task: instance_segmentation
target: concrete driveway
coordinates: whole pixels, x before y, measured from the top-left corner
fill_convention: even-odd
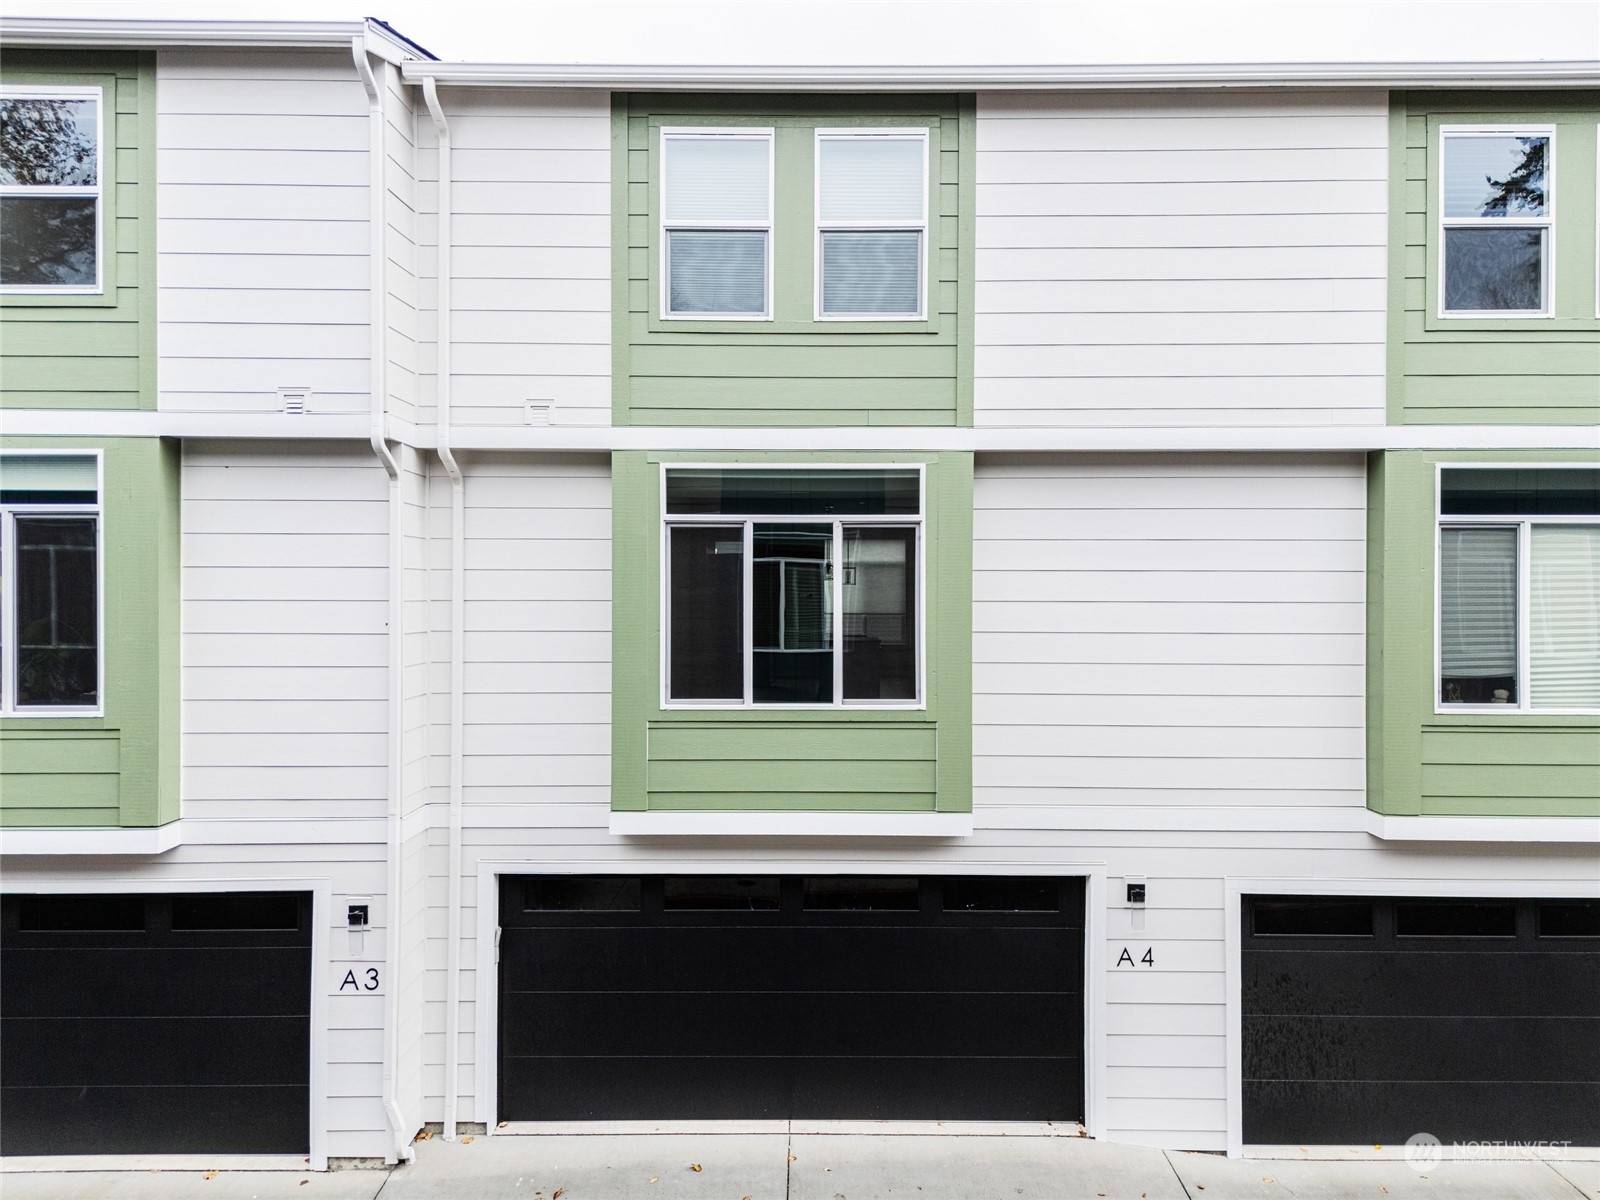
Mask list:
[[[437,1137],[418,1143],[416,1163],[395,1169],[315,1173],[230,1170],[7,1172],[0,1176],[2,1200],[256,1200],[686,1200],[1018,1200],[1306,1200],[1597,1200],[1600,1196],[1600,1163],[1591,1158],[1444,1161],[1423,1172],[1394,1155],[1355,1148],[1342,1160],[1228,1160],[1217,1155],[1170,1152],[1090,1141],[1061,1126],[1002,1132],[971,1126],[928,1132],[882,1132],[880,1127],[831,1127],[775,1122],[720,1132],[600,1132],[596,1128],[464,1138],[452,1144]]]

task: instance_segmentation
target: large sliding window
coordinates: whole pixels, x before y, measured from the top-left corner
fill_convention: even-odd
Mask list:
[[[94,714],[99,710],[101,689],[99,550],[99,460],[93,455],[0,455],[0,643],[0,713],[54,715]]]
[[[1439,705],[1444,710],[1483,708],[1488,711],[1600,711],[1600,468],[1449,468],[1440,473],[1439,604]]]
[[[821,706],[860,704],[916,707],[921,698],[920,579],[921,575],[922,475],[920,468],[773,468],[676,467],[665,470],[667,702],[683,704]]]

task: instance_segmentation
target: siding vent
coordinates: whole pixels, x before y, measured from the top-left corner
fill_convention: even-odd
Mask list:
[[[525,422],[532,425],[549,425],[553,423],[554,407],[554,402],[545,400],[530,400],[525,403]]]
[[[280,387],[278,393],[283,413],[287,415],[302,415],[306,413],[310,398],[310,390],[306,388]]]

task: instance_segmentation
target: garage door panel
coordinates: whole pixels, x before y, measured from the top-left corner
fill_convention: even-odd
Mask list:
[[[305,1153],[309,1149],[312,902],[309,894],[278,892],[6,895],[0,904],[0,1149],[7,1154]]]
[[[177,1087],[8,1087],[6,1091],[6,1131],[1,1148],[6,1155],[197,1153],[224,1154],[303,1153],[307,1150],[309,1090],[306,1086],[207,1088],[204,1105],[193,1105],[190,1095],[194,1089]]]
[[[1420,1017],[1385,1020],[1335,1016],[1307,1018],[1256,1015],[1244,1017],[1244,1070],[1246,1077],[1263,1079],[1356,1080],[1370,1077],[1374,1063],[1406,1063],[1409,1076],[1419,1081],[1467,1081],[1487,1078],[1534,1082],[1549,1080],[1580,1082],[1600,1079],[1600,1020],[1580,1018],[1507,1017],[1441,1018]],[[1417,1046],[1427,1046],[1426,1057],[1416,1054]]]
[[[863,989],[908,992],[950,992],[993,989],[992,963],[1005,961],[1004,987],[1024,991],[1060,991],[1081,989],[1081,956],[1066,962],[1058,950],[1063,928],[936,928],[896,927],[891,938],[880,928],[798,928],[776,922],[750,928],[686,925],[679,926],[540,928],[538,937],[502,942],[502,964],[509,977],[542,980],[581,980],[586,988],[597,991],[628,990],[647,977],[660,990],[705,991],[730,990],[752,976],[790,975],[790,987],[806,990],[832,990],[845,981]],[[796,960],[806,963],[803,973],[791,971]]]
[[[10,1085],[180,1086],[204,1078],[207,1087],[234,1085],[304,1085],[309,1082],[308,1021],[303,1016],[240,1020],[232,1018],[127,1018],[11,1020],[0,1021],[0,1072]]]
[[[1512,1011],[1541,1016],[1600,1016],[1600,955],[1485,948],[1450,951],[1430,947],[1418,953],[1397,938],[1392,949],[1380,951],[1265,951],[1253,948],[1245,957],[1242,980],[1244,1011],[1302,1014],[1332,1012],[1364,1016],[1491,1015]]]
[[[507,1119],[937,1118],[1070,1120],[1082,1116],[1083,973],[1082,880],[1008,878],[871,880],[848,877],[683,877],[528,877],[502,880],[500,1001],[501,1115]],[[565,911],[582,903],[608,911]]]
[[[1037,1059],[997,1059],[827,1056],[750,1058],[731,1074],[725,1060],[713,1057],[675,1056],[669,1057],[579,1058],[545,1057],[506,1060],[501,1112],[520,1120],[651,1120],[668,1113],[674,1120],[795,1119],[879,1120],[896,1119],[989,1120],[1002,1110],[1013,1120],[1059,1120],[1081,1102],[1082,1059],[1065,1056],[1042,1065]]]
[[[1247,1081],[1244,1086],[1244,1143],[1262,1145],[1305,1144],[1306,1128],[1316,1129],[1316,1141],[1328,1144],[1401,1144],[1418,1132],[1430,1133],[1447,1143],[1486,1140],[1514,1142],[1550,1141],[1567,1139],[1577,1145],[1600,1145],[1600,1082],[1552,1082],[1540,1086],[1548,1105],[1529,1106],[1524,1083],[1392,1082],[1370,1081],[1329,1082],[1297,1081]],[[1550,1110],[1566,1115],[1558,1128],[1550,1120]]]
[[[1600,938],[1593,936],[1592,902],[1455,898],[1247,897],[1242,907],[1241,997],[1243,1133],[1246,1144],[1399,1142],[1421,1131],[1454,1141],[1534,1140],[1596,1144],[1600,1136]]]
[[[15,946],[6,948],[7,971],[0,981],[0,1006],[7,1017],[124,1015],[156,1017],[193,1009],[196,987],[206,987],[206,1011],[218,1015],[239,1016],[304,1014],[307,1006],[307,950],[303,947],[250,948],[248,986],[230,986],[229,981],[241,962],[238,948],[104,947],[96,948]]]
[[[1077,994],[970,993],[940,996],[937,1004],[912,1005],[895,993],[853,991],[838,993],[663,993],[615,995],[600,993],[506,993],[503,1000],[506,1049],[511,1055],[550,1055],[575,1045],[600,1046],[617,1055],[735,1055],[756,1057],[794,1053],[853,1055],[908,1055],[926,1047],[934,1024],[942,1051],[951,1055],[1069,1056],[1081,1048],[1080,1030],[1059,1015],[1081,1007]]]

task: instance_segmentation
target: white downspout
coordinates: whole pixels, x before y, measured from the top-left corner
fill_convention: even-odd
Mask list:
[[[464,732],[464,478],[451,449],[452,237],[452,164],[449,125],[438,97],[436,81],[430,76],[423,79],[423,94],[438,135],[436,444],[438,456],[451,481],[449,706],[450,716],[448,779],[448,866],[447,977],[443,1138],[455,1141],[459,1106],[462,879]]]
[[[388,475],[388,646],[386,848],[387,871],[385,956],[388,978],[384,993],[384,1026],[382,1076],[382,1102],[393,1140],[392,1161],[413,1161],[411,1130],[398,1107],[396,1074],[399,1055],[399,1000],[402,896],[401,845],[402,705],[402,536],[398,464],[386,441],[385,418],[387,383],[386,323],[387,259],[385,240],[386,154],[383,97],[366,50],[364,36],[352,39],[352,56],[369,101],[369,209],[371,403],[370,445]]]

